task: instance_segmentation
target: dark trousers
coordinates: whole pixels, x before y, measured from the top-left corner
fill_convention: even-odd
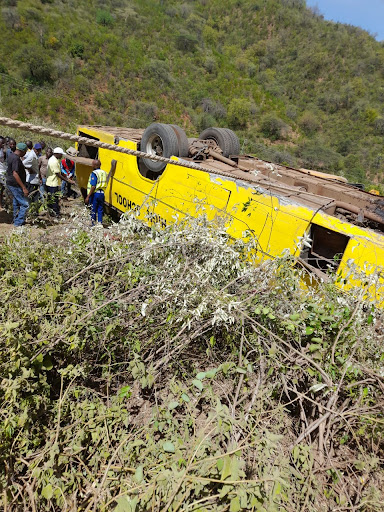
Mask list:
[[[48,199],[48,207],[51,212],[56,216],[60,216],[59,194],[60,187],[51,187],[47,186],[46,189],[47,189]]]
[[[26,183],[26,187],[29,193],[29,198],[31,202],[34,202],[40,199],[40,196],[38,192],[39,186],[40,185],[36,184]]]
[[[72,189],[72,184],[64,181],[62,181],[61,186],[61,192],[64,198],[65,197],[72,197],[77,198],[77,193],[73,190]]]
[[[90,199],[89,203],[91,207],[91,216],[93,224],[96,220],[96,216],[97,216],[97,220],[100,224],[102,222],[104,206],[104,193],[100,192],[95,192],[90,198]]]

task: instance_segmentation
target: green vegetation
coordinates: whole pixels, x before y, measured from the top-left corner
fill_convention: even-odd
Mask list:
[[[204,218],[162,230],[148,227],[128,213],[120,223],[107,230],[85,227],[81,218],[74,219],[70,230],[48,231],[43,238],[29,238],[30,232],[14,234],[2,244],[0,258],[0,487],[4,510],[150,511],[303,511],[338,510],[381,511],[384,497],[383,447],[383,316],[372,307],[337,290],[332,283],[304,290],[300,272],[287,257],[253,266],[254,245],[239,241],[228,244],[228,234],[219,226],[209,226]]]
[[[185,0],[129,0],[111,1],[83,0],[63,2],[58,0],[6,0],[1,7],[0,26],[3,41],[0,80],[3,114],[25,120],[32,116],[66,129],[74,129],[77,123],[104,124],[143,127],[154,121],[179,123],[191,137],[210,125],[227,126],[236,130],[242,140],[242,150],[267,159],[288,162],[292,165],[312,167],[345,175],[353,181],[381,182],[384,169],[383,135],[384,131],[384,47],[368,33],[355,27],[325,21],[317,12],[306,7],[305,0]]]

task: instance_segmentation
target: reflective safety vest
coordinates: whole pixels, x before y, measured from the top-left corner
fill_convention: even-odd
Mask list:
[[[95,190],[95,192],[102,191],[104,191],[107,185],[107,173],[101,169],[97,169],[92,172],[89,178],[88,184],[87,187],[87,193],[88,195],[90,191],[92,186],[91,183],[91,178],[92,174],[95,174],[97,178],[97,182]]]

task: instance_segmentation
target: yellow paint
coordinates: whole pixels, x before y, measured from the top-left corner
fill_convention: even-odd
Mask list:
[[[229,234],[235,238],[242,238],[252,236],[256,238],[259,258],[280,256],[287,248],[293,256],[299,256],[298,239],[308,232],[312,223],[346,235],[350,238],[337,272],[346,281],[339,284],[347,289],[357,285],[363,287],[363,280],[354,281],[348,276],[349,268],[348,262],[352,260],[365,275],[371,275],[376,269],[382,273],[375,284],[370,286],[369,293],[384,300],[384,236],[371,230],[359,227],[321,212],[316,213],[308,207],[294,203],[288,199],[274,196],[265,191],[258,190],[256,186],[237,180],[210,174],[206,172],[168,164],[161,176],[155,181],[143,177],[139,171],[136,157],[100,148],[99,155],[103,168],[108,174],[113,158],[117,161],[116,169],[108,184],[105,195],[107,203],[121,212],[134,209],[138,212],[139,217],[148,223],[156,222],[164,226],[175,221],[176,216],[181,219],[186,216],[196,217],[203,211],[212,222],[217,217],[225,220]],[[103,142],[113,143],[114,136],[95,128],[79,127],[80,131],[98,138]],[[77,163],[76,170],[79,186],[85,188],[92,168]],[[134,150],[138,148],[136,142],[120,140],[119,145]]]

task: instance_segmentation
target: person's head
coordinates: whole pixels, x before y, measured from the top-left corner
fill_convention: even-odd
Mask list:
[[[46,147],[46,143],[43,141],[38,142],[40,143],[42,150],[43,151]]]
[[[34,152],[39,156],[40,155],[42,151],[42,147],[40,143],[36,143],[33,147]]]
[[[56,158],[61,160],[63,156],[64,152],[64,151],[61,147],[57,147],[53,149],[53,154]]]
[[[92,162],[92,168],[95,169],[93,170],[100,169],[101,165],[101,161],[97,159],[94,159]]]
[[[28,149],[26,144],[21,142],[17,144],[14,153],[16,154],[20,157],[22,157],[26,154],[27,150]]]
[[[27,140],[26,143],[28,150],[32,150],[33,148],[33,142],[31,140]]]
[[[46,151],[46,157],[49,158],[53,155],[53,149],[50,147],[48,147]]]
[[[16,150],[16,143],[15,139],[11,138],[10,138],[8,142],[8,145],[11,150],[14,151]]]

